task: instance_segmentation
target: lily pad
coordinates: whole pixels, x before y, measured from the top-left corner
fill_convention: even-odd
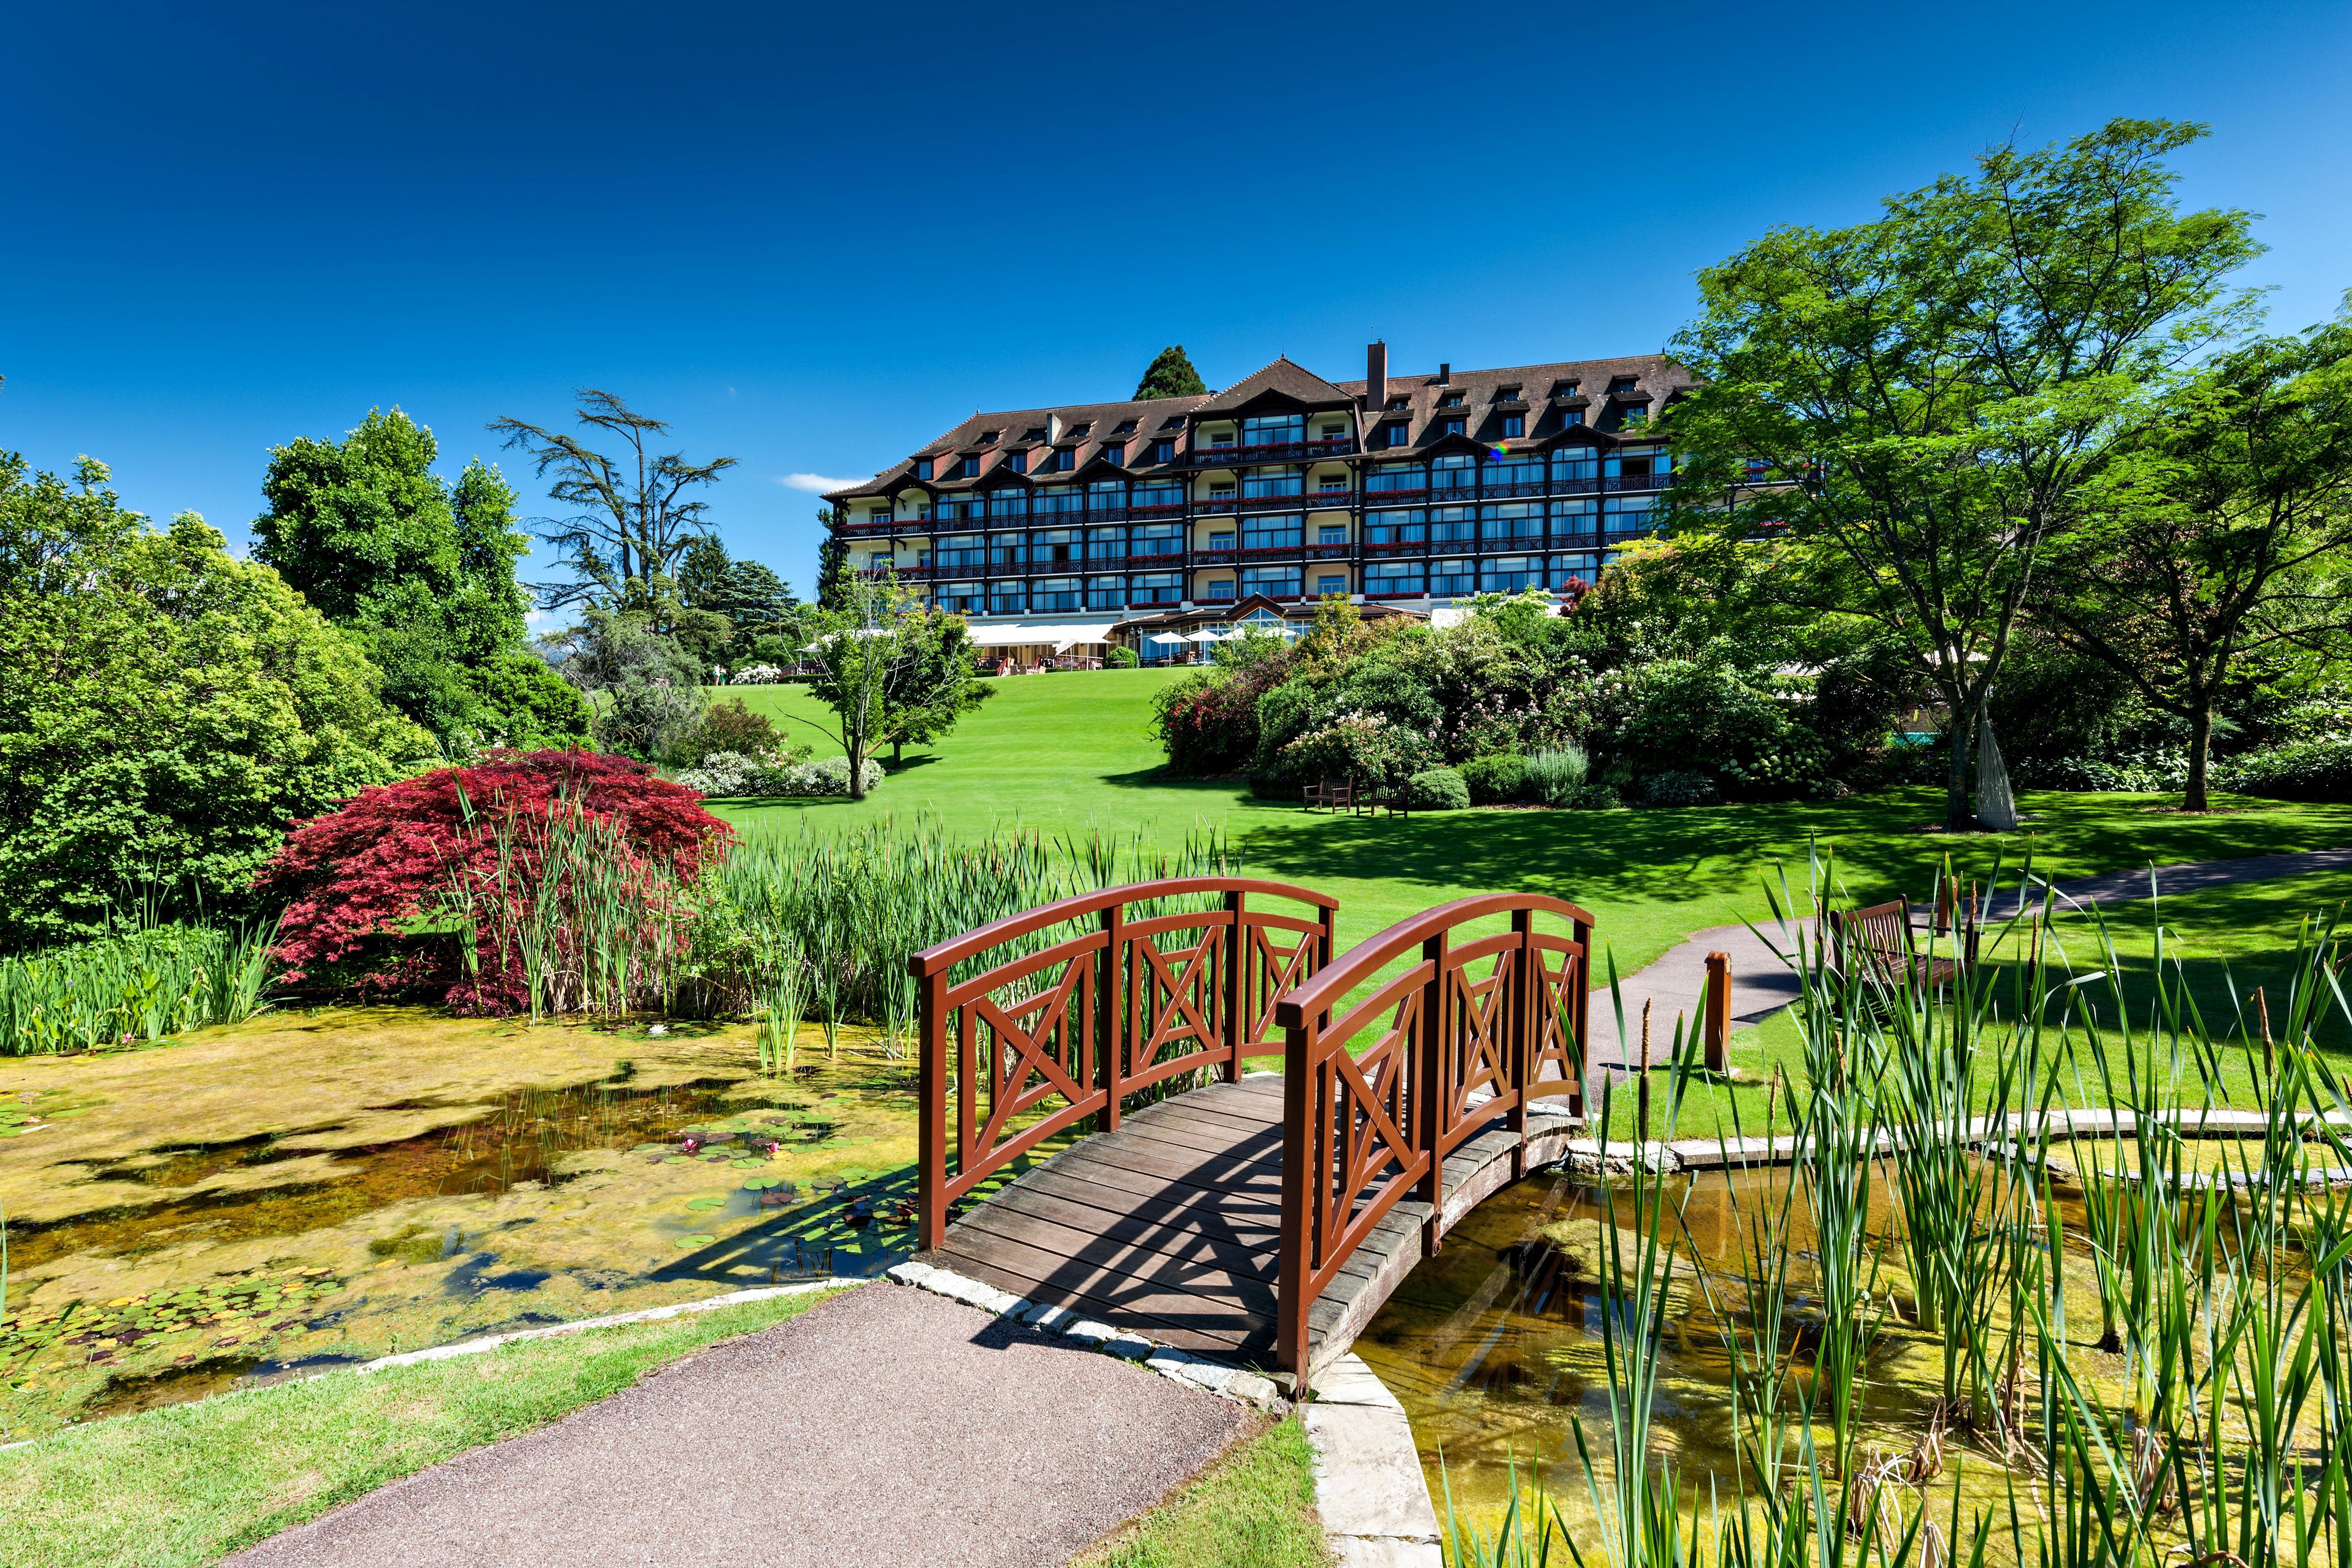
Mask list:
[[[779,1185],[782,1178],[771,1176],[757,1176],[747,1179],[741,1184],[745,1190],[758,1191],[774,1187]]]
[[[688,1249],[710,1244],[718,1239],[714,1236],[708,1234],[689,1234],[679,1238],[675,1245],[680,1249]]]
[[[688,1199],[687,1206],[690,1210],[706,1210],[714,1209],[722,1206],[725,1201],[724,1197],[714,1196],[703,1196]]]

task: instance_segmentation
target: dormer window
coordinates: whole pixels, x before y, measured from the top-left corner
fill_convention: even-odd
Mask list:
[[[1525,415],[1517,413],[1510,413],[1502,416],[1501,435],[1507,439],[1523,437],[1525,434]]]
[[[1574,396],[1578,393],[1580,382],[1570,378],[1554,382],[1551,391],[1551,395],[1558,397]]]
[[[1091,430],[1091,423],[1081,423],[1072,427],[1068,433],[1074,438],[1084,437],[1089,434]]]
[[[1410,407],[1410,397],[1401,395],[1392,397],[1388,401],[1387,411],[1392,413],[1408,412]]]
[[[1497,388],[1496,402],[1508,402],[1518,401],[1521,390],[1518,385],[1507,385]]]
[[[1441,398],[1439,406],[1451,408],[1463,406],[1465,394],[1457,391],[1444,393]]]
[[[1466,418],[1449,418],[1442,421],[1442,434],[1448,436],[1459,436],[1465,434],[1466,426]]]
[[[1160,428],[1163,432],[1181,429],[1184,423],[1181,414],[1170,417],[1164,421]]]
[[[1026,452],[1014,451],[1008,453],[1005,462],[1009,472],[1015,474],[1022,474],[1026,472]]]
[[[1137,421],[1129,419],[1119,422],[1113,434],[1118,435],[1133,434],[1138,429]]]
[[[1065,447],[1055,449],[1053,455],[1052,470],[1061,472],[1070,471],[1075,468],[1076,453],[1075,448]]]
[[[959,476],[966,479],[977,477],[980,470],[980,458],[976,456],[967,456],[962,458],[959,466]]]
[[[1042,442],[1046,439],[1047,434],[1044,426],[1029,428],[1024,434],[1024,440],[1031,442]]]
[[[929,481],[934,477],[934,460],[928,457],[915,459],[914,469],[915,477],[919,480]]]
[[[1101,455],[1104,461],[1114,465],[1121,465],[1124,460],[1124,444],[1118,443],[1108,443],[1101,449]]]
[[[1162,465],[1173,463],[1175,455],[1175,441],[1168,439],[1164,439],[1154,442],[1152,449],[1154,463]]]
[[[993,444],[999,438],[1001,432],[994,430],[982,432],[975,444],[985,445]]]
[[[1622,376],[1612,379],[1611,396],[1620,396],[1635,392],[1638,388],[1637,377],[1630,376]]]

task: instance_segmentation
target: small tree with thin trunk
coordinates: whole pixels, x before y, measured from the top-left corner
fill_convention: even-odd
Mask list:
[[[1978,170],[1886,201],[1880,219],[1841,230],[1780,229],[1700,277],[1702,313],[1675,338],[1672,350],[1703,382],[1660,422],[1685,461],[1668,506],[1670,523],[1773,542],[1765,585],[1791,606],[1864,616],[1909,646],[1951,716],[1946,828],[1974,827],[1968,785],[1971,747],[2045,544],[2078,521],[2084,488],[2107,467],[2138,405],[2208,345],[2233,335],[2253,318],[2251,295],[2224,295],[2223,279],[2256,251],[2242,212],[2179,212],[2165,157],[2202,133],[2196,126],[2123,120],[2064,145],[2027,152],[2002,145],[1979,158]]]
[[[960,702],[971,679],[970,660],[942,657],[937,639],[929,635],[932,614],[892,576],[875,580],[851,572],[841,580],[839,608],[821,610],[811,618],[815,638],[810,654],[820,667],[810,688],[835,714],[835,728],[825,732],[840,744],[848,760],[851,799],[864,799],[863,767],[877,745],[888,739],[893,713],[949,707]]]
[[[2185,721],[2191,732],[2183,810],[2209,810],[2208,773],[2216,708],[2247,658],[2291,647],[2326,644],[2352,629],[2352,313],[2294,338],[2260,338],[2221,356],[2134,426],[2120,459],[2093,493],[2085,521],[2054,545],[2032,607],[2036,620],[2064,643],[2114,668],[2151,706]]]

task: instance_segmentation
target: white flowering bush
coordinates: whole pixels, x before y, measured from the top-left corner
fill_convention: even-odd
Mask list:
[[[782,682],[784,673],[781,666],[761,663],[739,667],[732,674],[730,685],[772,685]]]
[[[762,793],[787,796],[847,797],[850,793],[848,762],[846,757],[833,756],[812,762],[799,762],[772,771],[773,787]],[[869,758],[863,766],[864,789],[868,793],[879,786],[883,779],[883,769],[878,762]]]

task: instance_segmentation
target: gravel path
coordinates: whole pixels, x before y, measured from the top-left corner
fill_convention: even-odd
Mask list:
[[[1734,1030],[1749,1027],[1797,999],[1797,979],[1765,941],[1744,925],[1725,925],[1697,932],[1651,965],[1620,981],[1626,1040],[1621,1048],[1613,1004],[1604,988],[1591,1002],[1591,1060],[1596,1068],[1625,1069],[1640,1057],[1642,1004],[1652,1001],[1653,1061],[1664,1061],[1671,1051],[1677,1011],[1696,1024],[1709,952],[1727,952],[1732,963],[1731,1011]],[[2352,869],[2352,848],[2178,863],[2155,869],[2153,885],[2159,897],[2173,897],[2229,885]],[[1990,902],[1991,918],[2010,919],[2024,899],[2038,907],[2043,886],[2054,888],[2061,907],[2145,900],[2151,895],[2151,873],[2146,868],[2051,883],[2035,878],[2030,895],[2015,886],[2004,887]],[[1764,925],[1765,936],[1777,943],[1786,941],[1776,926]]]
[[[602,1564],[822,1563],[831,1568],[930,1563],[983,1567],[1058,1563],[1157,1502],[1254,1426],[1247,1411],[1122,1361],[1041,1335],[928,1292],[877,1281],[827,1301],[792,1322],[698,1354],[554,1425],[437,1465],[229,1560],[248,1567],[446,1565],[584,1568]]]

